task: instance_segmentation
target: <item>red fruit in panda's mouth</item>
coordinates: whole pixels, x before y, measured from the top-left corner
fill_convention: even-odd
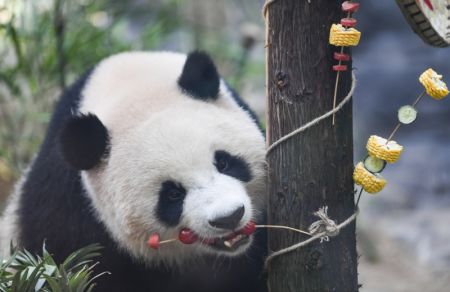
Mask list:
[[[154,249],[158,249],[160,246],[160,237],[158,233],[153,233],[149,238],[147,243],[149,247],[153,248]]]
[[[179,234],[179,239],[182,243],[187,244],[192,244],[198,240],[198,236],[191,230],[187,228],[185,228],[181,230]]]
[[[184,228],[180,230],[178,238],[179,241],[185,244],[192,244],[198,241],[200,242],[200,244],[206,245],[219,250],[228,251],[235,251],[241,246],[248,243],[250,235],[256,231],[256,226],[254,222],[250,221],[241,229],[224,236],[213,238],[206,238],[200,237],[192,230],[188,228]],[[153,249],[159,249],[160,244],[164,244],[176,241],[176,239],[171,239],[160,241],[160,237],[158,233],[152,233],[147,242],[148,246]]]
[[[240,233],[242,233],[246,235],[250,235],[254,233],[256,230],[256,226],[254,222],[253,221],[249,221],[240,231]]]
[[[225,236],[213,238],[202,238],[195,234],[195,232],[189,229],[185,228],[180,231],[179,237],[180,241],[186,244],[191,244],[198,240],[201,244],[206,245],[219,250],[228,251],[232,251],[236,250],[241,246],[249,242],[250,235],[254,233],[256,229],[255,223],[250,221],[245,227],[237,231]]]

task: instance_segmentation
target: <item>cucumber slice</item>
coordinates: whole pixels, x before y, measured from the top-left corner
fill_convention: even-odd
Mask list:
[[[416,120],[417,116],[417,111],[413,106],[409,105],[404,105],[406,106],[402,106],[398,111],[398,120],[403,124],[410,124]]]
[[[372,173],[380,173],[384,169],[386,165],[386,161],[383,160],[373,156],[368,155],[364,160],[364,167],[369,171]]]

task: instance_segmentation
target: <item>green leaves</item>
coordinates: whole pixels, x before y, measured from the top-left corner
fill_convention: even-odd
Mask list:
[[[98,264],[93,262],[94,258],[100,256],[101,247],[96,244],[90,245],[76,251],[69,255],[59,266],[47,250],[44,243],[42,256],[34,255],[25,250],[20,251],[16,249],[12,248],[11,257],[7,260],[3,261],[0,266],[0,292],[33,292],[37,291],[48,292],[89,292],[94,288],[96,279],[101,276],[110,273],[106,272],[94,275],[94,267]]]
[[[157,1],[153,3],[143,4],[137,8],[126,1],[86,0],[63,1],[59,0],[38,1],[34,0],[5,0],[0,6],[3,17],[0,21],[0,158],[16,178],[31,160],[43,138],[55,100],[62,90],[62,79],[68,84],[72,83],[78,76],[99,62],[103,58],[115,53],[133,49],[145,50],[163,47],[166,40],[173,42],[169,38],[176,29],[183,27],[184,23],[175,13],[182,0]],[[97,15],[103,15],[107,20],[103,25],[99,25],[94,20]],[[56,4],[60,5],[60,13],[56,13]]]

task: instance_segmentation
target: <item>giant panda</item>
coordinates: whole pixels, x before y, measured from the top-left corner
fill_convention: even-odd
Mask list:
[[[265,139],[254,114],[219,75],[211,58],[204,52],[196,51],[187,55],[170,52],[129,52],[117,54],[103,60],[65,91],[56,106],[41,148],[15,188],[1,221],[1,250],[5,254],[11,242],[34,253],[41,252],[44,240],[48,249],[59,262],[76,249],[96,242],[104,246],[96,271],[109,271],[112,275],[100,277],[94,291],[205,292],[239,292],[266,291],[263,269],[263,260],[266,253],[266,234],[257,231],[254,235],[235,237],[236,231],[245,227],[249,221],[262,222],[265,208]],[[194,231],[199,240],[191,244],[175,241],[155,249],[149,248],[147,239],[154,233],[165,239],[176,238],[183,227]],[[223,244],[231,238],[234,244]]]

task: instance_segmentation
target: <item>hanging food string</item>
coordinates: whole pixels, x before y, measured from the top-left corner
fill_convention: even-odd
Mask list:
[[[356,203],[357,207],[363,190],[372,194],[380,192],[383,189],[387,182],[380,174],[384,169],[387,163],[395,163],[400,157],[404,147],[392,140],[395,134],[403,124],[406,125],[413,123],[416,119],[418,114],[416,107],[425,94],[427,94],[437,100],[441,100],[450,93],[446,85],[442,80],[442,75],[437,74],[434,70],[430,68],[421,74],[419,78],[420,83],[424,86],[425,90],[419,95],[411,105],[405,105],[399,108],[398,113],[398,122],[397,124],[387,139],[374,135],[370,136],[366,146],[368,154],[363,162],[359,162],[354,169],[353,178],[355,183],[361,186]]]
[[[345,53],[344,50],[345,47],[358,45],[360,39],[361,33],[354,28],[357,22],[358,21],[350,16],[359,9],[359,3],[354,3],[350,1],[343,2],[341,7],[342,11],[347,13],[346,17],[341,19],[340,24],[332,24],[330,31],[329,44],[336,46],[341,47],[340,52],[334,52],[333,58],[338,61],[338,64],[333,66],[332,69],[337,72],[335,86],[334,90],[333,105],[333,110],[336,106],[338,86],[339,85],[340,73],[342,71],[347,71],[348,66],[341,63],[350,61],[350,55]],[[332,120],[332,124],[335,125],[335,114],[333,114]]]
[[[449,92],[446,85],[442,80],[442,75],[437,74],[433,69],[429,68],[424,72],[420,75],[419,80],[425,88],[425,89],[415,100],[412,105],[406,105],[401,107],[398,111],[398,118],[399,122],[391,133],[387,141],[390,141],[401,126],[403,124],[409,124],[415,121],[418,113],[416,107],[426,93],[433,98],[437,100],[443,99]]]
[[[178,238],[174,238],[162,241],[160,241],[160,237],[158,233],[151,234],[147,242],[148,246],[154,249],[159,249],[160,245],[170,243],[177,241],[180,241],[181,243],[189,245],[199,241],[204,244],[214,244],[216,240],[222,240],[224,245],[228,247],[232,247],[233,245],[244,237],[252,234],[256,231],[256,226],[254,222],[250,221],[242,229],[235,232],[223,238],[218,239],[214,238],[200,238],[195,232],[188,228],[181,229],[179,233]]]
[[[189,245],[199,241],[203,244],[211,245],[216,243],[216,241],[221,240],[224,245],[230,248],[237,242],[243,238],[243,237],[252,235],[256,230],[258,228],[266,228],[283,229],[292,231],[308,235],[312,235],[310,233],[302,230],[291,227],[278,225],[256,225],[252,220],[241,229],[229,235],[224,238],[200,238],[195,232],[190,229],[186,228],[181,229],[179,233],[178,238],[174,238],[161,241],[159,233],[154,233],[150,235],[147,244],[150,248],[155,249],[159,249],[161,245],[162,245],[179,241],[184,244]]]

